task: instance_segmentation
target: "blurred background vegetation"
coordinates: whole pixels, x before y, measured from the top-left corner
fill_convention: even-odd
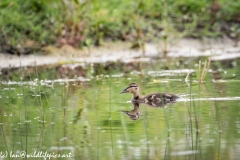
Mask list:
[[[97,0],[31,0],[27,1],[23,0],[0,0],[0,51],[15,54],[28,54],[45,46],[52,45],[60,46],[67,44],[77,48],[93,45],[97,46],[106,41],[130,41],[139,45],[146,42],[155,42],[160,40],[167,41],[173,39],[187,37],[195,38],[216,37],[223,37],[227,36],[233,39],[237,45],[240,35],[240,0],[202,0],[198,1],[194,0],[150,0],[146,1],[142,0],[109,0],[105,1]]]

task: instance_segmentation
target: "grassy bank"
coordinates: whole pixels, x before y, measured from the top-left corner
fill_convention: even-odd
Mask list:
[[[100,45],[103,41],[116,40],[131,41],[133,45],[138,47],[148,41],[161,42],[166,43],[172,39],[187,37],[194,37],[198,38],[224,36],[228,36],[238,41],[240,36],[240,26],[239,1],[231,0],[215,0],[209,1],[205,0],[201,1],[189,0],[166,1],[152,0],[145,1],[111,0],[107,1],[93,0],[84,0],[86,1],[74,0],[69,1],[61,0],[57,1],[51,0],[33,0],[29,1],[19,0],[5,0],[0,2],[0,51],[15,54],[27,54],[40,49],[44,46],[51,45],[61,46],[67,44],[79,48],[85,46]]]

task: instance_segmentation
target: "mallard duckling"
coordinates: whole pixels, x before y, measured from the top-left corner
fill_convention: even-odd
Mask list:
[[[149,94],[145,96],[140,96],[140,88],[138,84],[136,83],[130,83],[120,94],[129,92],[132,93],[133,96],[131,100],[133,102],[144,103],[149,105],[153,107],[160,107],[164,105],[162,104],[172,103],[176,102],[177,99],[180,98],[180,97],[174,94],[162,93],[157,93]]]
[[[134,109],[130,111],[123,111],[122,109],[121,113],[122,112],[128,115],[128,116],[131,120],[135,120],[139,119],[140,115],[139,103],[132,103],[132,104],[134,107]]]

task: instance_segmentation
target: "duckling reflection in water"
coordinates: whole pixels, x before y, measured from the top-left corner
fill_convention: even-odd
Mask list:
[[[121,110],[121,112],[122,112],[128,115],[128,116],[131,120],[135,120],[139,119],[141,114],[140,109],[140,103],[136,102],[131,102],[134,108],[132,109],[134,110],[127,111]],[[151,104],[153,103],[142,103],[145,104],[150,107],[157,108],[159,108],[167,106],[169,104],[174,102],[169,102],[167,103],[161,103],[153,105]],[[175,100],[174,104],[176,102]]]
[[[129,111],[121,111],[124,113],[128,115],[130,119],[135,120],[139,119],[140,115],[140,109],[139,107],[140,103],[146,104],[146,105],[151,107],[158,108],[166,106],[166,105],[171,103],[175,103],[178,98],[180,98],[180,97],[174,94],[162,93],[157,93],[149,94],[145,96],[142,96],[142,97],[139,95],[140,89],[139,85],[135,83],[130,83],[120,94],[129,92],[132,93],[133,97],[132,96],[131,102],[134,108],[133,110]]]
[[[130,111],[126,111],[122,110],[120,111],[128,115],[128,117],[132,120],[136,120],[140,118],[140,114],[139,103],[132,103],[132,104],[134,108],[134,109]]]
[[[129,92],[130,93],[133,95],[131,101],[132,102],[144,103],[149,105],[153,107],[159,107],[163,105],[163,104],[170,103],[175,103],[178,98],[180,98],[180,97],[174,94],[162,93],[157,93],[149,94],[145,96],[140,96],[140,88],[138,84],[136,83],[130,83],[120,94]]]

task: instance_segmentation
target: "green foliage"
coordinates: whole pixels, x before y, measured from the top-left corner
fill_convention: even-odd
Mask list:
[[[226,26],[223,22],[237,21],[239,10],[239,1],[230,0],[228,1],[224,0],[210,1],[204,0],[200,1],[190,0],[167,1],[151,0],[146,1],[140,0],[136,1],[120,0],[98,1],[100,0],[87,0],[83,1],[77,0],[66,1],[62,0],[58,1],[50,0],[33,0],[29,1],[19,0],[5,0],[0,2],[0,34],[1,38],[0,42],[1,46],[5,44],[13,46],[22,45],[29,41],[36,41],[42,45],[57,44],[60,46],[66,44],[76,47],[80,47],[84,45],[91,39],[92,43],[99,46],[103,40],[107,38],[113,40],[129,40],[143,43],[151,40],[155,37],[162,38],[157,36],[159,32],[164,31],[167,37],[171,37],[170,32],[174,36],[180,32],[182,36],[205,37],[214,37],[225,34],[222,29],[226,30]],[[168,27],[169,33],[165,32]]]
[[[45,41],[47,43],[54,42],[54,41],[50,33],[53,29],[53,26],[51,26],[51,17],[53,16],[50,11],[48,7],[50,5],[52,5],[51,1],[42,0],[42,1],[33,0],[31,1],[27,1],[15,0],[17,1],[5,0],[0,6],[0,10],[1,10],[0,14],[1,18],[0,23],[1,28],[0,29],[0,34],[5,37],[5,40],[10,40],[15,46],[19,41],[23,40],[23,41],[27,39],[36,40],[41,42]],[[11,40],[14,39],[14,41]]]
[[[220,0],[219,1],[219,2],[222,8],[220,11],[220,15],[224,17],[223,18],[227,20],[228,21],[234,20],[235,17],[236,19],[239,15],[240,5],[239,6],[240,1],[238,0],[234,1]]]

